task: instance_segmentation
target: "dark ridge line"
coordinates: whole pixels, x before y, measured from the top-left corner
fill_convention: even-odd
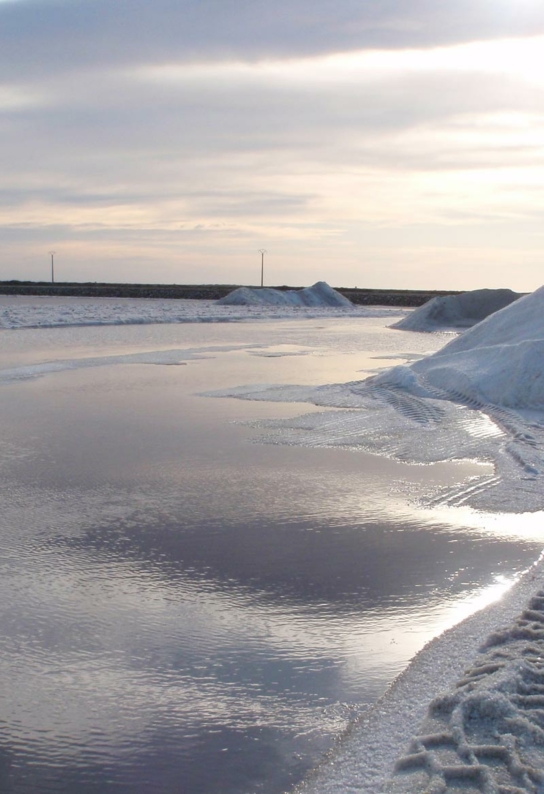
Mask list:
[[[30,295],[131,298],[192,299],[219,300],[241,285],[224,284],[202,285],[126,284],[87,282],[83,283],[71,282],[62,282],[54,283],[11,280],[0,282],[0,295]],[[433,297],[460,294],[456,291],[438,291],[354,288],[337,287],[336,290],[357,305],[375,305],[417,307],[422,305]],[[295,289],[301,288],[283,285],[272,288],[280,290]]]

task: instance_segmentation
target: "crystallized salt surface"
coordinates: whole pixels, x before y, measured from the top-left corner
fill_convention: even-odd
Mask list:
[[[395,765],[394,775],[384,789],[389,794],[407,794],[413,792],[458,790],[460,786],[467,785],[476,792],[541,792],[544,786],[544,590],[538,590],[521,613],[511,624],[490,634],[473,661],[453,688],[432,700],[425,720]]]
[[[437,296],[391,326],[398,329],[422,332],[428,332],[447,329],[464,329],[472,326],[518,299],[522,296],[508,289],[481,289],[463,293],[459,295]]]
[[[330,304],[324,302],[305,305],[273,304],[247,305],[220,305],[216,302],[205,300],[118,299],[106,298],[88,299],[76,298],[0,297],[0,329],[64,327],[111,325],[246,322],[277,320],[326,318],[331,316],[352,317],[386,317],[403,315],[405,311],[401,309],[355,306],[351,302]]]
[[[281,306],[318,307],[349,307],[353,305],[348,299],[332,288],[325,282],[317,282],[314,286],[298,290],[280,290],[269,288],[254,288],[242,287],[235,290],[216,302],[220,305],[234,305],[257,306],[262,305]]]
[[[544,733],[543,729],[544,687],[544,567],[541,561],[529,571],[504,598],[449,630],[431,642],[420,652],[387,692],[352,728],[323,765],[297,790],[298,794],[428,794],[457,794],[462,791],[472,794],[536,794],[544,789]]]
[[[434,354],[414,363],[408,368],[398,368],[376,378],[376,383],[397,384],[421,395],[437,396],[471,404],[491,404],[512,408],[544,409],[544,286],[530,295],[524,297],[488,317]]]

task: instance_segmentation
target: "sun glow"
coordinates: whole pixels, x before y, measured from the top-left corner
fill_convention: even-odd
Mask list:
[[[205,81],[212,78],[227,81],[287,81],[291,84],[317,82],[322,87],[329,83],[390,77],[396,74],[449,72],[511,75],[531,82],[544,83],[544,35],[526,39],[508,39],[423,49],[385,50],[370,50],[308,58],[277,61],[204,63],[200,64],[172,63],[142,68],[131,74],[137,78],[162,83]]]

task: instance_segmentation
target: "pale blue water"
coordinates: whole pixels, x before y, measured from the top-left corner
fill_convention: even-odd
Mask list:
[[[177,366],[119,363],[64,371],[0,385],[0,557],[0,791],[4,794],[209,794],[276,794],[288,790],[309,771],[365,704],[373,703],[424,642],[467,611],[502,577],[509,578],[533,562],[542,546],[531,532],[500,530],[494,517],[420,508],[417,500],[435,483],[452,484],[476,472],[476,463],[413,466],[341,449],[309,449],[253,443],[257,432],[240,421],[297,415],[314,407],[218,400],[197,396],[206,390],[247,383],[325,383],[362,377],[358,370],[393,363],[387,356],[426,352],[439,341],[387,331],[383,321],[333,320],[324,322],[102,328],[1,332],[0,369],[47,361],[180,348],[225,348]]]

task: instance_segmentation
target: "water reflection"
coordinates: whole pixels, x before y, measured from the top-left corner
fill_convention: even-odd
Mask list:
[[[0,405],[14,453],[2,471],[0,503],[4,524],[1,537],[0,616],[0,791],[10,794],[144,794],[279,793],[298,781],[364,704],[372,702],[426,640],[450,620],[459,606],[530,564],[541,549],[535,526],[524,533],[504,523],[495,532],[481,515],[420,510],[407,502],[432,476],[446,482],[473,473],[474,467],[412,467],[342,450],[278,448],[250,444],[251,430],[228,421],[277,414],[280,407],[209,401],[189,396],[204,382],[217,378],[218,363],[200,360],[198,372],[141,367],[68,373],[0,391]]]
[[[109,524],[43,539],[10,577],[13,588],[2,587],[5,605],[0,676],[11,684],[3,699],[2,745],[13,754],[5,792],[110,791],[213,791],[222,775],[222,791],[280,791],[299,778],[363,702],[372,702],[447,613],[447,605],[472,592],[485,571],[510,570],[529,561],[535,551],[512,540],[489,541],[470,535],[452,548],[453,529],[372,523],[334,528],[331,534],[306,522],[185,526],[181,514],[177,523],[141,522],[140,512]]]

